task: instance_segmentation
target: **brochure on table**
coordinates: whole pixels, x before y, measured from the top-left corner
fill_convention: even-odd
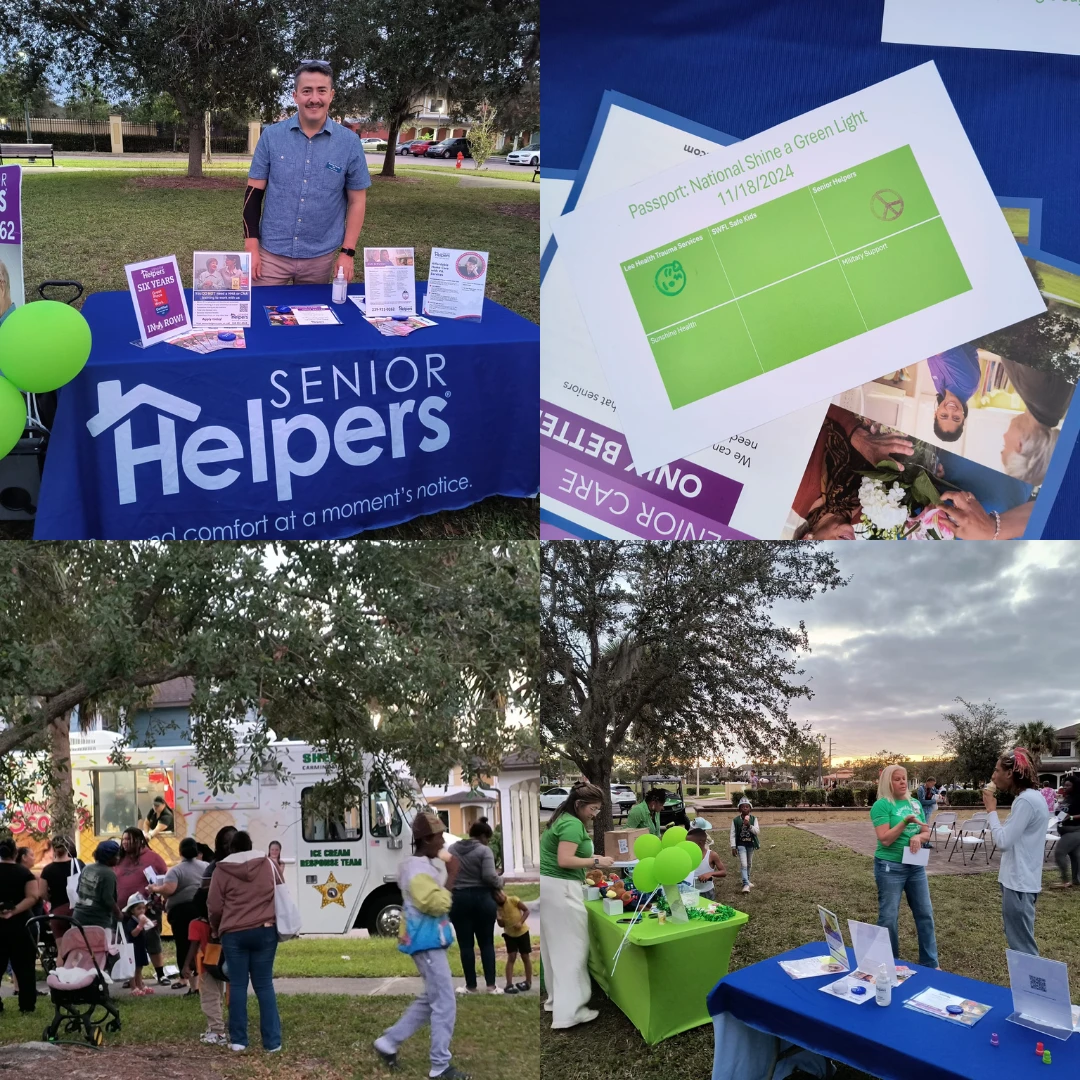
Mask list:
[[[1068,1039],[1074,1031],[1074,1011],[1071,1001],[1067,964],[1061,962],[1007,949],[1006,953],[1014,1011],[1008,1020],[1058,1039]]]
[[[1080,5],[1074,0],[885,0],[882,31],[882,42],[1072,54],[1080,54]]]
[[[558,245],[553,238],[546,246],[542,262],[541,306],[545,314],[541,348],[541,507],[588,533],[621,538],[778,538],[828,406],[827,400],[719,443],[657,471],[638,473],[632,464],[620,418]],[[606,93],[585,159],[570,192],[565,192],[571,209],[648,176],[660,166],[703,156],[735,141],[729,136],[614,92]],[[626,145],[649,145],[649,154],[626,157]]]
[[[930,62],[727,148],[576,208],[555,222],[555,235],[620,413],[636,467],[649,470],[887,372],[1046,310],[938,74]]]
[[[25,299],[22,248],[21,189],[22,168],[18,165],[0,166],[0,259],[7,271],[9,286],[7,298],[0,291],[0,322],[8,314],[12,306],[23,306]]]
[[[193,286],[192,325],[199,328],[231,329],[251,326],[252,287],[250,273],[250,255],[246,252],[218,252],[196,251],[193,257]]]
[[[834,913],[819,905],[818,910],[823,929],[832,959],[843,965],[843,970],[848,970],[849,962],[838,918]]]
[[[367,314],[372,317],[383,316],[406,316],[416,314],[415,301],[415,261],[413,248],[364,248],[364,279]]]
[[[264,305],[264,310],[271,326],[278,327],[332,325],[340,324],[341,320],[329,305],[317,304],[315,305],[296,305],[278,306]]]
[[[482,315],[489,253],[458,249],[444,249],[432,248],[427,287],[422,310],[426,315],[459,319],[480,319]]]
[[[125,265],[125,272],[139,328],[140,343],[143,348],[190,331],[191,323],[176,256],[171,255],[158,259]]]
[[[967,1027],[972,1027],[991,1010],[991,1006],[932,988],[928,988],[904,1001],[904,1007]]]

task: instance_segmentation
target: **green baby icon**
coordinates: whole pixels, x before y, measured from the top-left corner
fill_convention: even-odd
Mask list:
[[[654,280],[657,288],[664,296],[674,296],[679,294],[686,285],[686,276],[681,264],[677,259],[671,262],[663,265],[658,269]]]

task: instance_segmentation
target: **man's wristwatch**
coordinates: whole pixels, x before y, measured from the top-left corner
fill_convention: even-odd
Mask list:
[[[341,253],[345,254],[351,258],[354,258],[356,253],[356,248],[351,248],[341,247],[340,250]]]

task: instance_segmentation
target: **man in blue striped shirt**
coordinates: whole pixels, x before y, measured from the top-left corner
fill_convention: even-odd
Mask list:
[[[327,283],[341,266],[346,280],[353,281],[355,251],[365,214],[367,189],[371,183],[362,146],[356,133],[329,119],[328,112],[334,96],[332,70],[325,60],[303,61],[294,76],[294,98],[297,114],[266,128],[261,135],[251,165],[244,203],[245,248],[251,255],[253,284],[266,285],[294,283]]]

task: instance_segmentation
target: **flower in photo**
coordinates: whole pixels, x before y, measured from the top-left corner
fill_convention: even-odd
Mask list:
[[[915,540],[950,540],[955,539],[955,531],[943,508],[939,505],[926,508],[922,513],[909,521],[905,538]]]
[[[878,531],[888,532],[905,525],[909,516],[909,509],[903,504],[907,493],[899,483],[894,481],[887,486],[885,482],[864,475],[860,483],[859,496],[863,518]]]

